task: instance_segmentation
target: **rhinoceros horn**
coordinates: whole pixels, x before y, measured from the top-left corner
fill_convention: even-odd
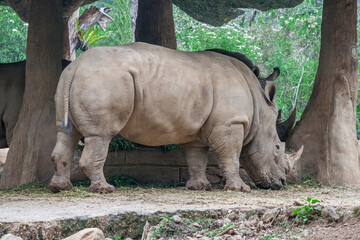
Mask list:
[[[277,67],[275,67],[274,70],[274,72],[267,77],[266,80],[267,81],[275,81],[275,80],[280,74],[280,69]]]
[[[302,154],[303,152],[303,148],[304,150],[303,144],[298,151],[293,153],[288,153],[286,152],[287,157],[289,162],[289,171],[296,165]]]
[[[278,116],[276,126],[277,132],[281,142],[286,142],[287,138],[289,137],[290,133],[293,128],[296,118],[296,106],[287,120],[283,122],[281,120],[281,110],[278,111]]]

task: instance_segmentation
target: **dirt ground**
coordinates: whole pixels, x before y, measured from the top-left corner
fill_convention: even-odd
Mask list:
[[[360,239],[360,219],[356,216],[356,207],[360,207],[360,189],[351,189],[339,187],[325,187],[317,188],[293,185],[279,191],[261,190],[254,190],[250,193],[227,192],[220,189],[215,189],[208,192],[187,190],[183,187],[171,188],[119,188],[115,194],[102,195],[89,193],[81,196],[70,196],[54,194],[13,194],[6,192],[0,193],[0,222],[30,222],[55,220],[83,216],[99,216],[123,212],[152,213],[160,211],[167,212],[175,212],[179,210],[232,209],[237,209],[242,212],[263,207],[268,209],[275,208],[294,208],[294,201],[302,203],[309,197],[320,200],[321,207],[331,206],[335,208],[340,217],[346,212],[352,211],[351,218],[347,219],[340,218],[338,222],[329,222],[322,219],[309,224],[283,227],[278,226],[269,232],[273,238],[264,238],[256,237],[247,239]]]

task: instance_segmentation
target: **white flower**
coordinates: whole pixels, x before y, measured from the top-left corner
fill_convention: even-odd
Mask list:
[[[12,23],[14,23],[14,20],[10,19],[9,21]]]
[[[285,20],[285,23],[286,25],[289,24],[289,21]]]
[[[289,16],[289,20],[292,20],[294,18],[290,17]]]
[[[13,32],[17,32],[19,30],[15,29],[12,29]]]

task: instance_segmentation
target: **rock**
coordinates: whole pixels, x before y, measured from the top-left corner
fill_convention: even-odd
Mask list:
[[[217,215],[216,211],[212,210],[208,213],[210,213],[211,218],[216,219],[218,219],[218,213]]]
[[[205,236],[200,239],[202,240],[211,240],[211,238]]]
[[[269,222],[273,221],[274,218],[277,217],[277,216],[281,210],[282,209],[275,208],[273,209],[267,210],[262,217],[263,218],[261,218],[264,223],[269,223]]]
[[[353,212],[351,211],[346,211],[343,216],[343,222],[345,222],[352,218],[353,214]]]
[[[220,210],[222,215],[225,216],[229,213],[229,210],[226,209],[222,209]]]
[[[358,206],[353,208],[353,212],[354,216],[358,217],[359,215],[360,217],[360,207]]]
[[[172,218],[174,222],[175,223],[179,224],[183,222],[183,221],[180,216],[176,215],[175,214]]]
[[[214,226],[222,227],[224,223],[225,222],[221,219],[217,219],[219,220],[216,220],[214,224],[216,225]]]
[[[248,222],[251,222],[249,223],[253,224],[258,220],[258,216],[256,215],[251,215],[253,216],[249,217]]]
[[[197,228],[201,228],[201,225],[199,223],[195,222],[193,223],[193,227]]]
[[[232,221],[236,221],[238,218],[238,214],[237,214],[234,212],[231,213],[227,216],[229,220],[230,219]]]
[[[260,216],[264,215],[264,213],[269,209],[264,207],[260,207],[256,209],[258,215]]]
[[[321,216],[329,220],[330,221],[338,221],[340,217],[338,215],[335,210],[332,206],[326,206],[322,211]]]
[[[1,240],[23,240],[21,237],[15,236],[11,234],[7,234],[3,235],[0,239]]]
[[[246,214],[242,214],[240,215],[238,220],[241,221],[245,221],[246,219]]]
[[[104,234],[103,233],[100,229],[96,228],[86,228],[62,240],[105,240]]]
[[[293,206],[301,206],[302,204],[298,201],[294,201]]]

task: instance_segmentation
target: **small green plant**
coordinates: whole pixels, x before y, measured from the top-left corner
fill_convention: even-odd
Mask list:
[[[295,216],[295,221],[301,222],[304,224],[306,224],[309,220],[313,219],[316,215],[320,215],[322,210],[321,206],[315,204],[317,203],[321,202],[320,201],[316,199],[312,199],[309,197],[308,199],[307,197],[306,203],[299,205],[302,206],[298,208],[293,212],[296,217]]]
[[[109,37],[109,35],[106,35],[96,36],[98,32],[99,29],[98,29],[97,25],[93,25],[88,29],[85,32],[84,29],[79,25],[79,21],[77,17],[76,22],[76,26],[78,30],[78,37],[80,41],[80,45],[79,46],[80,50],[85,51],[89,49],[90,45],[94,44],[94,43],[103,38]]]
[[[121,236],[123,235],[117,235],[119,236],[115,236],[113,240],[119,240],[126,239]]]

